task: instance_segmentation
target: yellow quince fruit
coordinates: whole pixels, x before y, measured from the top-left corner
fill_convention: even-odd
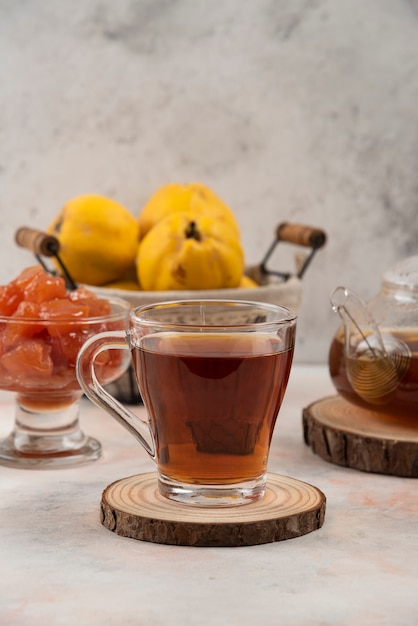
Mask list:
[[[139,282],[145,291],[211,289],[219,289],[238,286],[243,272],[244,262],[243,249],[234,229],[228,222],[215,219],[207,215],[176,212],[156,224],[140,242],[137,259],[137,273]]]
[[[251,288],[255,288],[259,287],[258,283],[253,279],[247,275],[243,274],[241,278],[240,282],[238,286],[240,288],[247,288],[245,289]]]
[[[123,206],[114,200],[98,195],[83,195],[68,201],[63,207],[48,227],[47,232],[56,236],[60,244],[60,257],[73,279],[78,282],[99,286],[119,279],[124,276],[129,269],[135,262],[138,246],[139,230],[136,218]]]
[[[174,213],[180,213],[189,212],[195,215],[207,215],[229,224],[238,237],[240,233],[238,224],[232,211],[210,188],[200,183],[190,183],[186,184],[170,183],[161,187],[152,195],[139,214],[138,221],[141,240],[153,226],[166,217]]]
[[[128,291],[140,291],[141,287],[138,282],[135,263],[133,263],[126,274],[122,276],[118,279],[105,284],[103,286],[110,289],[114,289]]]

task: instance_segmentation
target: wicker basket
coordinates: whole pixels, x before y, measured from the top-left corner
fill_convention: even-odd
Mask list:
[[[222,299],[265,302],[281,305],[297,312],[300,306],[302,297],[302,277],[317,250],[323,247],[326,241],[326,233],[320,229],[302,224],[283,222],[276,227],[273,241],[259,265],[246,268],[246,274],[254,279],[260,285],[255,288],[241,288],[214,290],[170,291],[147,292],[85,286],[103,298],[118,297],[128,301],[133,308],[143,305],[161,302],[197,299]],[[59,255],[60,246],[57,238],[41,231],[26,227],[21,227],[16,231],[15,240],[18,245],[32,251],[46,271],[50,271],[41,258],[55,256],[70,289],[76,286]],[[266,265],[279,242],[287,242],[306,249],[311,249],[309,253],[299,252],[294,255],[295,267],[295,274],[269,271]],[[142,402],[138,392],[132,368],[129,368],[125,375],[107,388],[118,398],[127,403],[135,404]]]

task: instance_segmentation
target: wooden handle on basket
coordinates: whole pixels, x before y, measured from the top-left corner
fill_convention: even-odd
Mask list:
[[[60,248],[59,240],[54,236],[38,230],[27,227],[21,227],[16,231],[15,240],[18,245],[29,250],[38,255],[49,257],[56,256]]]
[[[290,223],[281,223],[276,230],[276,237],[278,241],[285,241],[291,243],[316,249],[321,248],[326,242],[326,235],[324,231],[320,229],[300,224]]]

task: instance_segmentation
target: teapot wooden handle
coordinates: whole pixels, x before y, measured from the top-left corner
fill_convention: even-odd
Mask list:
[[[324,246],[326,242],[326,235],[324,231],[318,228],[308,226],[294,223],[281,223],[276,229],[276,235],[277,241],[284,241],[298,245],[318,249]]]
[[[60,248],[59,240],[54,236],[38,230],[27,227],[20,227],[15,234],[15,242],[21,247],[25,248],[38,255],[49,257],[56,256]]]

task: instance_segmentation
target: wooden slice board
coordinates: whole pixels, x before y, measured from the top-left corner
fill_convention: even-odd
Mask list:
[[[329,462],[359,470],[402,477],[418,478],[418,415],[416,421],[385,416],[373,411],[364,410],[336,395],[325,398],[311,404],[303,410],[304,442],[311,447],[314,452]]]
[[[172,502],[159,494],[156,473],[146,473],[125,478],[112,483],[103,491],[101,503],[101,522],[105,527],[121,536],[156,543],[190,546],[245,546],[268,543],[298,537],[318,529],[323,525],[327,500],[321,491],[307,483],[289,477],[268,473],[266,493],[263,499],[253,503],[227,508],[194,507]]]

